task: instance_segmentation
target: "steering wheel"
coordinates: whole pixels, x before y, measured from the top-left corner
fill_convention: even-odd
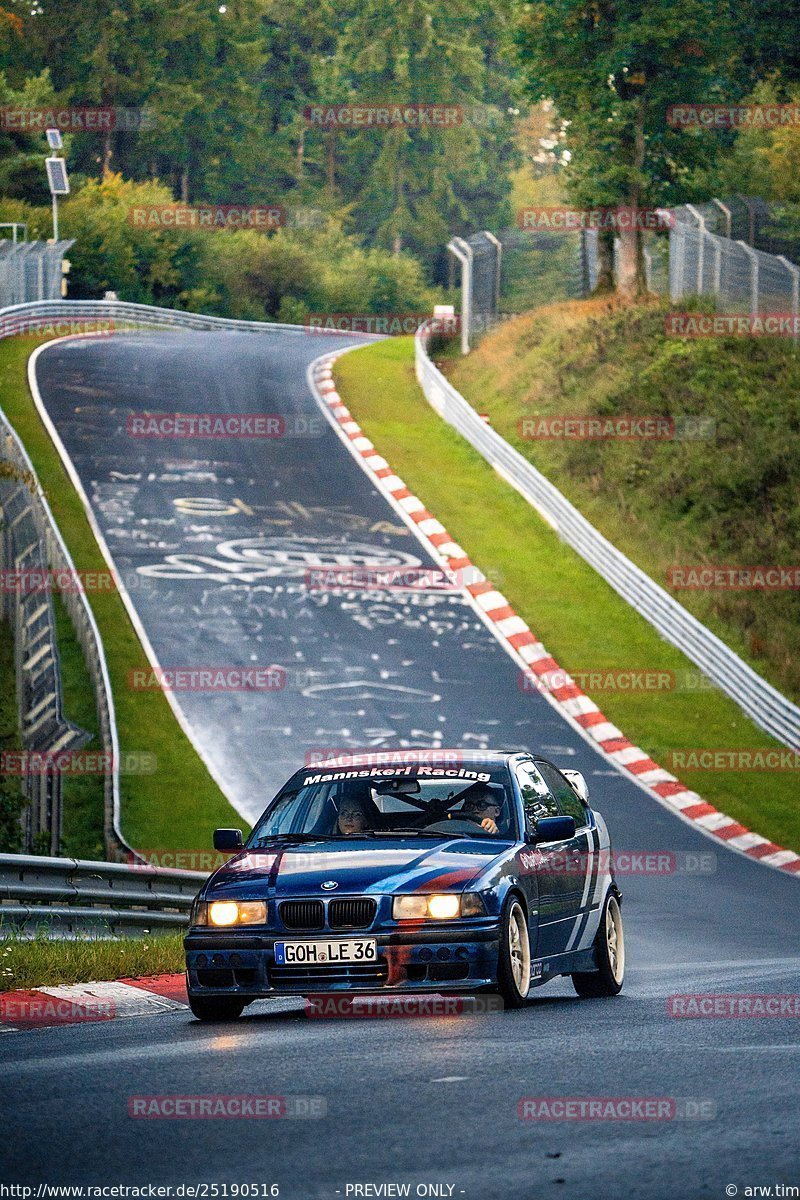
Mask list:
[[[487,831],[482,829],[479,823],[466,818],[456,818],[451,820],[443,820],[424,827],[425,832],[448,833],[446,832],[459,833],[465,833],[474,834],[479,831],[486,835]]]

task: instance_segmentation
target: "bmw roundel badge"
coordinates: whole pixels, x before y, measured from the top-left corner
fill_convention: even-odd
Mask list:
[[[322,890],[331,891],[338,887],[338,882],[334,880],[326,880],[321,885]]]

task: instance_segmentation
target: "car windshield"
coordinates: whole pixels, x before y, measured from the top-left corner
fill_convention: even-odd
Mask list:
[[[340,770],[313,767],[293,777],[261,817],[247,842],[249,848],[258,848],[277,838],[291,840],[318,837],[349,839],[395,837],[410,838],[480,837],[516,840],[517,826],[514,803],[505,769],[434,768],[410,769],[357,768]]]

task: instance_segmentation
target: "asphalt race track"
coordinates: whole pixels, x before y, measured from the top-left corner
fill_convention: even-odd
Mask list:
[[[381,1194],[354,1185],[440,1185],[426,1194],[458,1197],[689,1198],[726,1196],[726,1188],[798,1183],[800,1080],[796,1018],[678,1020],[667,1015],[667,997],[677,993],[797,993],[800,962],[799,882],[719,846],[667,811],[616,771],[537,694],[520,691],[517,668],[460,595],[428,589],[397,593],[313,592],[306,587],[306,571],[317,565],[431,564],[425,552],[326,425],[306,384],[306,365],[334,344],[310,335],[134,334],[54,345],[39,357],[38,378],[45,403],[79,472],[99,524],[162,666],[281,666],[287,679],[280,691],[179,695],[188,723],[236,806],[252,818],[308,749],[393,746],[536,747],[559,764],[583,769],[618,850],[663,850],[677,854],[680,872],[622,877],[629,966],[625,990],[616,1000],[579,1001],[567,984],[548,984],[518,1013],[430,1019],[314,1020],[294,1001],[261,1002],[231,1027],[200,1026],[187,1012],[2,1035],[3,1177],[10,1183],[34,1179],[61,1184],[275,1183],[292,1200]],[[321,1119],[142,1121],[128,1117],[129,1096],[214,1093],[323,1097],[328,1111]],[[280,413],[297,435],[265,440],[139,439],[125,432],[131,413]],[[658,1097],[676,1100],[674,1117],[658,1121],[523,1121],[517,1114],[523,1097]]]

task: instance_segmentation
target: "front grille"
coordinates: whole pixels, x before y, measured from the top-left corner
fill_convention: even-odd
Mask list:
[[[281,903],[279,907],[281,919],[287,928],[293,930],[322,930],[324,926],[324,908],[321,900],[289,900]]]
[[[330,900],[328,915],[329,924],[331,929],[366,929],[371,925],[375,915],[377,904],[375,898],[348,898],[344,897]]]
[[[385,959],[373,963],[357,964],[353,963],[319,968],[316,964],[305,964],[301,966],[278,966],[273,964],[269,971],[271,986],[277,989],[295,989],[301,992],[305,989],[316,988],[323,990],[333,985],[349,984],[364,987],[374,986],[384,984],[388,978],[388,964]]]

